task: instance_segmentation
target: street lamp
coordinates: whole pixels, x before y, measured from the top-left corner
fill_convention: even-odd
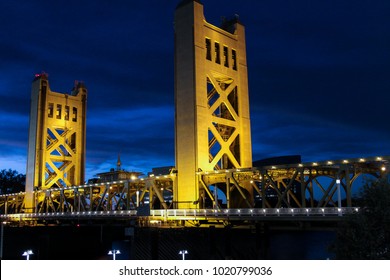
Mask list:
[[[338,177],[336,180],[337,192],[338,205],[338,209],[341,209],[341,191],[340,189],[341,181]],[[339,215],[341,215],[341,212],[339,212]]]
[[[24,252],[22,256],[25,256],[27,261],[28,259],[29,261],[29,256],[33,254],[32,250],[28,250]]]
[[[185,255],[189,253],[188,252],[187,250],[183,250],[179,251],[179,254],[182,255],[182,260],[185,260]]]
[[[110,250],[108,253],[108,255],[112,255],[113,256],[113,260],[116,260],[116,256],[117,254],[121,254],[122,253],[118,250]]]

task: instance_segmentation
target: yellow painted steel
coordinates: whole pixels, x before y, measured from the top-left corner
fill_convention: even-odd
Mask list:
[[[29,211],[35,207],[32,194],[35,189],[63,188],[73,185],[84,184],[86,133],[86,111],[87,89],[83,83],[76,82],[71,92],[66,94],[51,91],[47,74],[38,74],[33,81],[32,86],[28,152],[26,182],[26,187],[25,208]]]
[[[221,27],[217,27],[205,21],[203,10],[203,5],[196,1],[189,1],[181,3],[177,8],[175,15],[175,86],[176,116],[175,120],[176,136],[176,166],[178,173],[178,181],[174,191],[175,203],[174,207],[186,209],[199,208],[200,197],[199,192],[200,186],[196,172],[235,168],[248,168],[252,166],[251,136],[250,127],[247,73],[245,34],[244,26],[235,18],[229,21],[225,21]]]

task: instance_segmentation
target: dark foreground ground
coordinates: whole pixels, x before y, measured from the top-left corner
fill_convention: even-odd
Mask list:
[[[122,252],[116,259],[180,259],[179,250],[188,250],[187,259],[296,259],[300,260],[332,258],[332,254],[327,250],[335,235],[334,231],[329,230],[293,228],[288,229],[266,224],[260,224],[250,229],[222,228],[188,228],[172,229],[142,228],[120,225],[75,225],[24,227],[4,227],[3,248],[3,259],[23,259],[22,254],[25,250],[30,249],[34,252],[30,259],[53,260],[81,260],[112,259],[107,254],[110,249],[118,249]]]

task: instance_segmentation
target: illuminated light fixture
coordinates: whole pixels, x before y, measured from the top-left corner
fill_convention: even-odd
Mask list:
[[[359,161],[361,162],[365,162],[365,159],[364,158],[360,158]]]
[[[228,171],[230,170],[225,170],[226,173],[230,172]]]
[[[317,162],[313,162],[313,166],[318,166],[318,163]]]
[[[35,254],[31,251],[33,250],[28,250],[26,251],[21,255],[26,257],[26,260],[29,260],[30,256],[30,255]]]
[[[252,180],[249,182],[252,184],[255,182]]]
[[[294,212],[294,209],[291,209],[291,212]]]
[[[355,211],[358,212],[360,210],[357,208],[355,208]]]
[[[240,209],[238,209],[237,212],[240,213]]]
[[[332,165],[334,163],[332,161],[328,161],[327,163],[328,165]]]
[[[343,160],[343,163],[348,163],[350,161],[346,160]]]
[[[112,255],[113,256],[113,260],[116,260],[116,255],[120,254],[122,253],[118,250],[110,250],[108,253],[108,255]]]
[[[376,159],[379,161],[383,160],[382,159],[382,157],[377,157]]]
[[[242,171],[240,169],[236,169],[237,173],[238,172]]]
[[[187,250],[183,250],[179,251],[179,254],[182,255],[182,260],[185,260],[185,255],[189,253],[188,252]]]
[[[309,212],[309,209],[306,208],[306,212]]]
[[[384,166],[382,166],[381,169],[382,171],[386,171],[386,167]]]
[[[273,169],[276,169],[276,167],[274,166],[270,167]]]
[[[323,212],[326,210],[323,208],[320,210]]]
[[[266,211],[266,209],[263,209],[263,213],[267,212]]]
[[[336,184],[340,184],[341,182],[341,180],[340,179],[336,179]]]
[[[303,164],[298,164],[299,167],[303,167]]]
[[[154,174],[150,174],[149,177],[154,177]]]
[[[341,212],[341,208],[338,208],[338,212]]]
[[[279,213],[279,209],[277,209],[278,214]]]

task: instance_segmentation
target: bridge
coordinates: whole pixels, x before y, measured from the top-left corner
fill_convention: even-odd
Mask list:
[[[360,211],[353,203],[353,193],[357,180],[366,174],[375,179],[388,176],[390,156],[383,156],[304,163],[282,164],[252,167],[251,139],[244,26],[236,19],[224,22],[222,27],[213,26],[206,21],[203,14],[203,5],[197,1],[183,1],[177,7],[175,15],[175,91],[176,118],[175,122],[176,166],[167,174],[155,174],[148,177],[89,184],[82,184],[85,180],[86,108],[87,89],[83,83],[76,83],[71,93],[63,94],[50,91],[47,74],[38,74],[33,80],[26,182],[26,192],[0,195],[0,215],[2,221],[31,226],[52,223],[60,224],[75,220],[99,221],[132,221],[139,227],[201,227],[234,225],[241,226],[268,220],[323,221],[340,220],[346,215]]]
[[[211,172],[203,171],[197,172],[198,179],[202,185],[201,193],[205,195],[192,203],[195,205],[201,205],[206,207],[185,209],[177,208],[173,191],[177,175],[174,169],[170,174],[160,175],[150,175],[149,177],[90,184],[33,191],[34,209],[26,209],[24,205],[25,193],[7,194],[0,196],[0,216],[3,221],[18,223],[22,225],[34,225],[46,223],[68,223],[71,219],[94,221],[100,223],[105,220],[134,221],[139,226],[179,227],[186,226],[204,227],[217,225],[224,226],[231,224],[242,226],[254,222],[276,220],[315,221],[336,221],[349,214],[360,211],[353,203],[352,192],[359,177],[368,175],[372,178],[380,178],[388,174],[390,157],[373,157],[346,160],[304,163],[243,169],[217,170]],[[239,192],[242,208],[232,208],[229,201],[234,195],[235,191]],[[244,192],[242,186],[248,182],[252,188],[251,196]],[[218,185],[224,195],[223,200],[218,199]]]

